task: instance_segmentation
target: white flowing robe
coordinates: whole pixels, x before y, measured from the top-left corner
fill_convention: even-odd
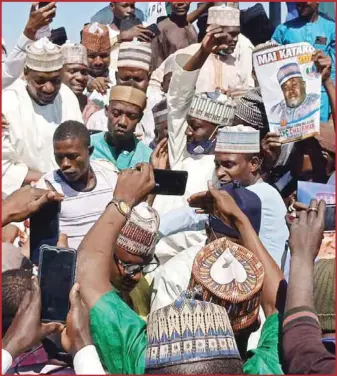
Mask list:
[[[9,123],[8,129],[2,129],[2,192],[7,195],[20,188],[26,176],[29,169],[37,170],[42,173],[46,173],[58,167],[54,159],[53,143],[53,136],[56,129],[62,122],[69,120],[74,120],[83,123],[82,116],[77,98],[74,94],[67,86],[62,84],[60,91],[53,103],[45,106],[39,105],[31,99],[26,89],[26,82],[20,79],[2,93],[2,111]]]

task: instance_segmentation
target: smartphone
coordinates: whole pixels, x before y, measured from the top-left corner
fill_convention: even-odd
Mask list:
[[[39,2],[38,7],[39,9],[48,5],[50,2]]]
[[[157,25],[158,24],[151,24],[151,25],[147,27],[147,29],[154,33],[155,37],[161,34],[161,33]]]
[[[138,18],[134,17],[133,18],[129,18],[125,19],[122,20],[120,26],[120,31],[126,31],[130,29],[135,26],[140,25],[142,25],[142,23]]]
[[[324,232],[325,231],[335,231],[335,226],[336,228],[335,221],[335,205],[326,205],[325,224]]]
[[[161,195],[172,195],[181,196],[185,193],[188,175],[188,171],[175,171],[159,169],[154,169],[155,187],[151,193]]]
[[[59,231],[59,215],[61,207],[61,203],[57,202],[51,202],[43,206],[40,211],[32,215],[30,219],[30,258],[33,264],[37,265],[39,261],[40,247],[43,245],[56,246],[58,241]]]
[[[41,291],[41,322],[58,322],[65,323],[69,309],[69,295],[74,283],[75,277],[76,263],[77,253],[75,249],[66,249],[44,245],[41,248],[39,263],[39,279]]]

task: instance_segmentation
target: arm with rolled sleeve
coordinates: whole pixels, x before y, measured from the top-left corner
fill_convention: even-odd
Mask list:
[[[186,134],[185,134],[187,127],[186,118],[195,93],[196,84],[200,71],[200,69],[192,71],[185,71],[183,68],[189,57],[182,55],[176,57],[175,65],[169,90],[167,97],[168,111],[168,145],[170,166],[172,168],[183,159],[186,146]]]
[[[24,67],[26,59],[26,47],[30,44],[34,42],[28,38],[22,33],[15,46],[11,52],[8,56],[6,60],[2,65],[2,89],[4,89],[12,84],[15,80],[19,78],[23,72]]]

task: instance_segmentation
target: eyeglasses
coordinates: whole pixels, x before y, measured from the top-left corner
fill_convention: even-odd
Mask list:
[[[151,262],[145,265],[133,264],[126,263],[122,261],[114,254],[113,256],[116,263],[120,265],[123,269],[125,273],[128,277],[133,277],[137,274],[140,273],[147,274],[152,272],[158,268],[160,264],[160,262],[156,255],[154,255],[154,262]]]

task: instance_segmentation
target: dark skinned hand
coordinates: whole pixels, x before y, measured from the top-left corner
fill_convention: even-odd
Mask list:
[[[37,279],[34,275],[32,278],[32,290],[27,292],[24,297],[16,314],[12,323],[3,339],[2,345],[4,349],[10,353],[14,359],[19,355],[37,345],[46,337],[57,331],[61,332],[63,329],[63,325],[59,323],[51,323],[45,324],[40,322],[41,312],[41,294],[39,284]]]

